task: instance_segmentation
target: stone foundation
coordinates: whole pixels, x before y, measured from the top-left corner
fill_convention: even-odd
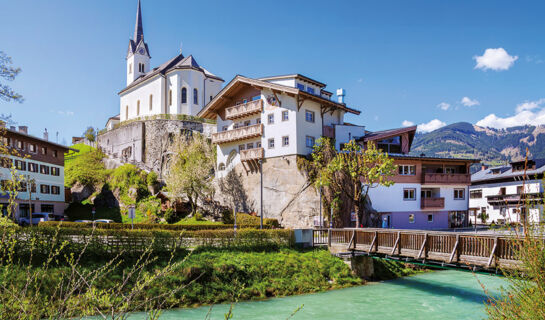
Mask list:
[[[270,158],[263,160],[263,202],[264,218],[273,218],[278,220],[283,227],[290,228],[312,228],[314,223],[314,217],[319,215],[319,194],[312,184],[311,185],[306,176],[297,167],[297,159],[295,155],[282,157]],[[260,175],[259,171],[247,172],[240,162],[233,168],[237,173],[241,174],[241,182],[248,198],[247,211],[259,213],[260,207]],[[218,201],[227,206],[232,206],[219,191],[216,196]],[[241,208],[244,206],[240,205],[237,207]]]

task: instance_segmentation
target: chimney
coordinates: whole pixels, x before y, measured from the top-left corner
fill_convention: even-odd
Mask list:
[[[12,131],[16,131],[16,127],[14,126],[10,126],[10,130]]]
[[[489,168],[488,167],[487,165],[483,163],[481,167],[482,172],[483,171]]]
[[[338,88],[336,92],[338,100],[339,103],[344,104],[344,98],[346,94],[346,93],[345,89],[341,88]]]
[[[19,126],[19,132],[24,134],[28,134],[28,126]]]
[[[43,134],[43,139],[48,141],[48,133],[46,128]]]

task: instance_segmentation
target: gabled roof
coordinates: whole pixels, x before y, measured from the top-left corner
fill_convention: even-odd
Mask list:
[[[192,69],[198,71],[203,72],[207,78],[215,79],[220,81],[224,81],[223,79],[211,73],[200,66],[192,56],[184,57],[181,53],[178,55],[147,73],[141,76],[134,81],[125,88],[118,93],[121,94],[160,74],[164,75],[169,72],[178,69]]]
[[[499,180],[508,179],[513,179],[524,176],[524,171],[513,171],[513,164],[519,164],[522,162],[513,162],[508,166],[501,166],[491,167],[477,172],[472,174],[471,178],[472,182],[479,182]],[[532,160],[535,164],[535,169],[526,170],[526,174],[529,178],[533,178],[537,175],[543,175],[545,172],[545,159],[534,159]]]
[[[303,75],[299,74],[289,74],[287,75],[283,75],[266,77],[258,78],[258,80],[270,81],[271,80],[277,80],[293,78],[300,79],[309,82],[322,88],[326,87],[326,84],[323,83]]]
[[[397,128],[379,131],[371,132],[366,133],[366,134],[363,138],[363,142],[370,141],[380,140],[396,136],[398,136],[405,133],[409,133],[410,141],[414,138],[414,134],[416,133],[417,126],[410,126],[412,127],[401,128]]]
[[[242,86],[249,86],[264,89],[268,89],[285,94],[315,101],[323,104],[329,107],[340,109],[340,110],[358,115],[360,111],[347,107],[343,104],[318,96],[306,92],[293,87],[277,84],[262,80],[254,79],[238,75],[237,75],[196,115],[199,117],[214,119],[216,116],[217,112],[225,107],[229,106],[233,103],[229,94],[237,90]]]

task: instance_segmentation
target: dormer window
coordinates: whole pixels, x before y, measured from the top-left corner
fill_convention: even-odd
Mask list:
[[[303,84],[297,83],[296,85],[297,89],[304,91],[305,91],[305,86]]]

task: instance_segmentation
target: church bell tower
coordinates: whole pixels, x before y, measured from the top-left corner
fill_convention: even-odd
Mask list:
[[[126,59],[127,63],[127,86],[143,75],[150,71],[150,56],[148,46],[144,41],[142,17],[140,0],[138,0],[136,22],[134,34],[134,38],[129,41],[129,46]]]

